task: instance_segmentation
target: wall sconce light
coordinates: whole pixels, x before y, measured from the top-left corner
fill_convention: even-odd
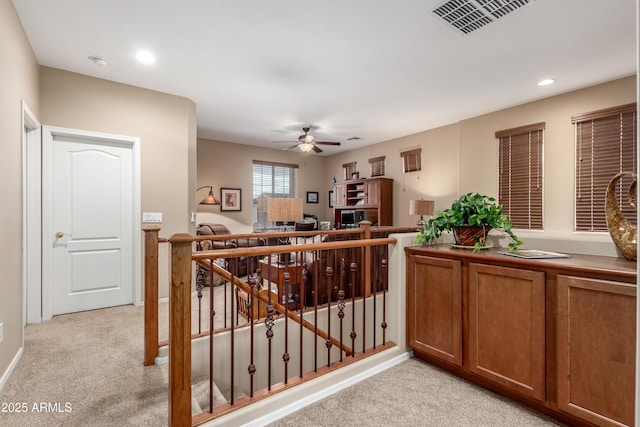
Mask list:
[[[420,215],[420,218],[416,225],[423,228],[426,223],[422,215],[432,215],[434,211],[434,201],[430,200],[424,200],[410,200],[410,215]]]
[[[213,196],[212,186],[201,186],[203,187],[199,187],[196,191],[198,191],[204,188],[209,188],[209,192],[208,196],[199,203],[201,205],[219,205],[221,204],[219,200],[215,198],[214,194]]]

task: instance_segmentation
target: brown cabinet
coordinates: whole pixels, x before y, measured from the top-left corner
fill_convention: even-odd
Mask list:
[[[544,400],[545,358],[545,277],[543,272],[471,263],[469,269],[469,367],[472,372],[501,384],[521,394],[540,400]]]
[[[528,260],[502,255],[494,248],[477,253],[451,248],[448,244],[406,248],[407,260],[407,345],[413,349],[416,356],[439,366],[453,373],[555,417],[571,425],[633,425],[635,399],[636,263],[619,258],[571,254],[570,258]]]
[[[557,342],[558,390],[558,408],[599,425],[633,425],[634,410],[636,327],[635,315],[636,305],[636,286],[617,282],[562,275],[558,277]]]
[[[344,228],[356,226],[359,221],[364,220],[371,221],[374,225],[387,226],[393,225],[393,180],[386,178],[371,178],[367,179],[358,179],[335,184],[334,193],[334,222],[337,228]],[[355,220],[353,223],[343,220],[343,212],[345,211],[349,213],[353,211]]]
[[[457,261],[428,257],[410,256],[408,264],[408,275],[414,279],[407,282],[407,313],[412,313],[407,320],[407,332],[408,346],[440,359],[458,366],[462,366],[462,289],[461,262]]]

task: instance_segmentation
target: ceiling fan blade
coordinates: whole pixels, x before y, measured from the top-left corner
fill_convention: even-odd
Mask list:
[[[313,149],[316,153],[320,153],[324,151],[322,150],[318,147],[318,146],[314,144]]]
[[[295,145],[284,148],[281,149],[283,150],[290,150],[294,148],[298,147],[298,144],[295,144]]]
[[[338,146],[342,144],[340,142],[324,141],[315,141],[316,144],[327,145]]]
[[[289,141],[271,141],[274,143],[296,143],[296,141],[292,141],[293,140]]]

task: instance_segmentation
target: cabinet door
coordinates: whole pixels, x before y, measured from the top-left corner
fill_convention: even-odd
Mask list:
[[[462,294],[461,261],[419,256],[410,256],[407,271],[407,345],[414,350],[454,364],[458,366],[462,366]]]
[[[347,185],[345,184],[336,184],[334,191],[334,207],[343,207],[347,206]]]
[[[558,409],[571,413],[598,425],[633,425],[634,419],[635,384],[636,312],[636,286],[617,282],[559,275],[557,281],[557,343]]]
[[[469,362],[471,371],[489,379],[523,395],[540,400],[544,400],[545,356],[545,277],[542,272],[471,263],[469,267]]]
[[[364,182],[364,205],[378,205],[380,201],[380,196],[379,198],[380,190],[380,182],[377,180],[368,180]]]

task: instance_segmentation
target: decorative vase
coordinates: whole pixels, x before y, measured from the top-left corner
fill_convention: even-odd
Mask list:
[[[629,172],[620,172],[611,179],[606,191],[606,218],[609,232],[615,244],[619,254],[627,260],[637,260],[637,227],[629,222],[623,215],[617,202],[615,192],[616,185],[620,178],[624,176],[629,176],[634,179],[629,189],[629,202],[632,207],[636,208],[637,187],[637,177],[635,173]]]
[[[455,244],[461,246],[465,246],[474,247],[477,241],[480,241],[483,246],[486,240],[486,236],[490,229],[490,226],[473,226],[465,225],[457,229],[453,229],[453,235]]]

